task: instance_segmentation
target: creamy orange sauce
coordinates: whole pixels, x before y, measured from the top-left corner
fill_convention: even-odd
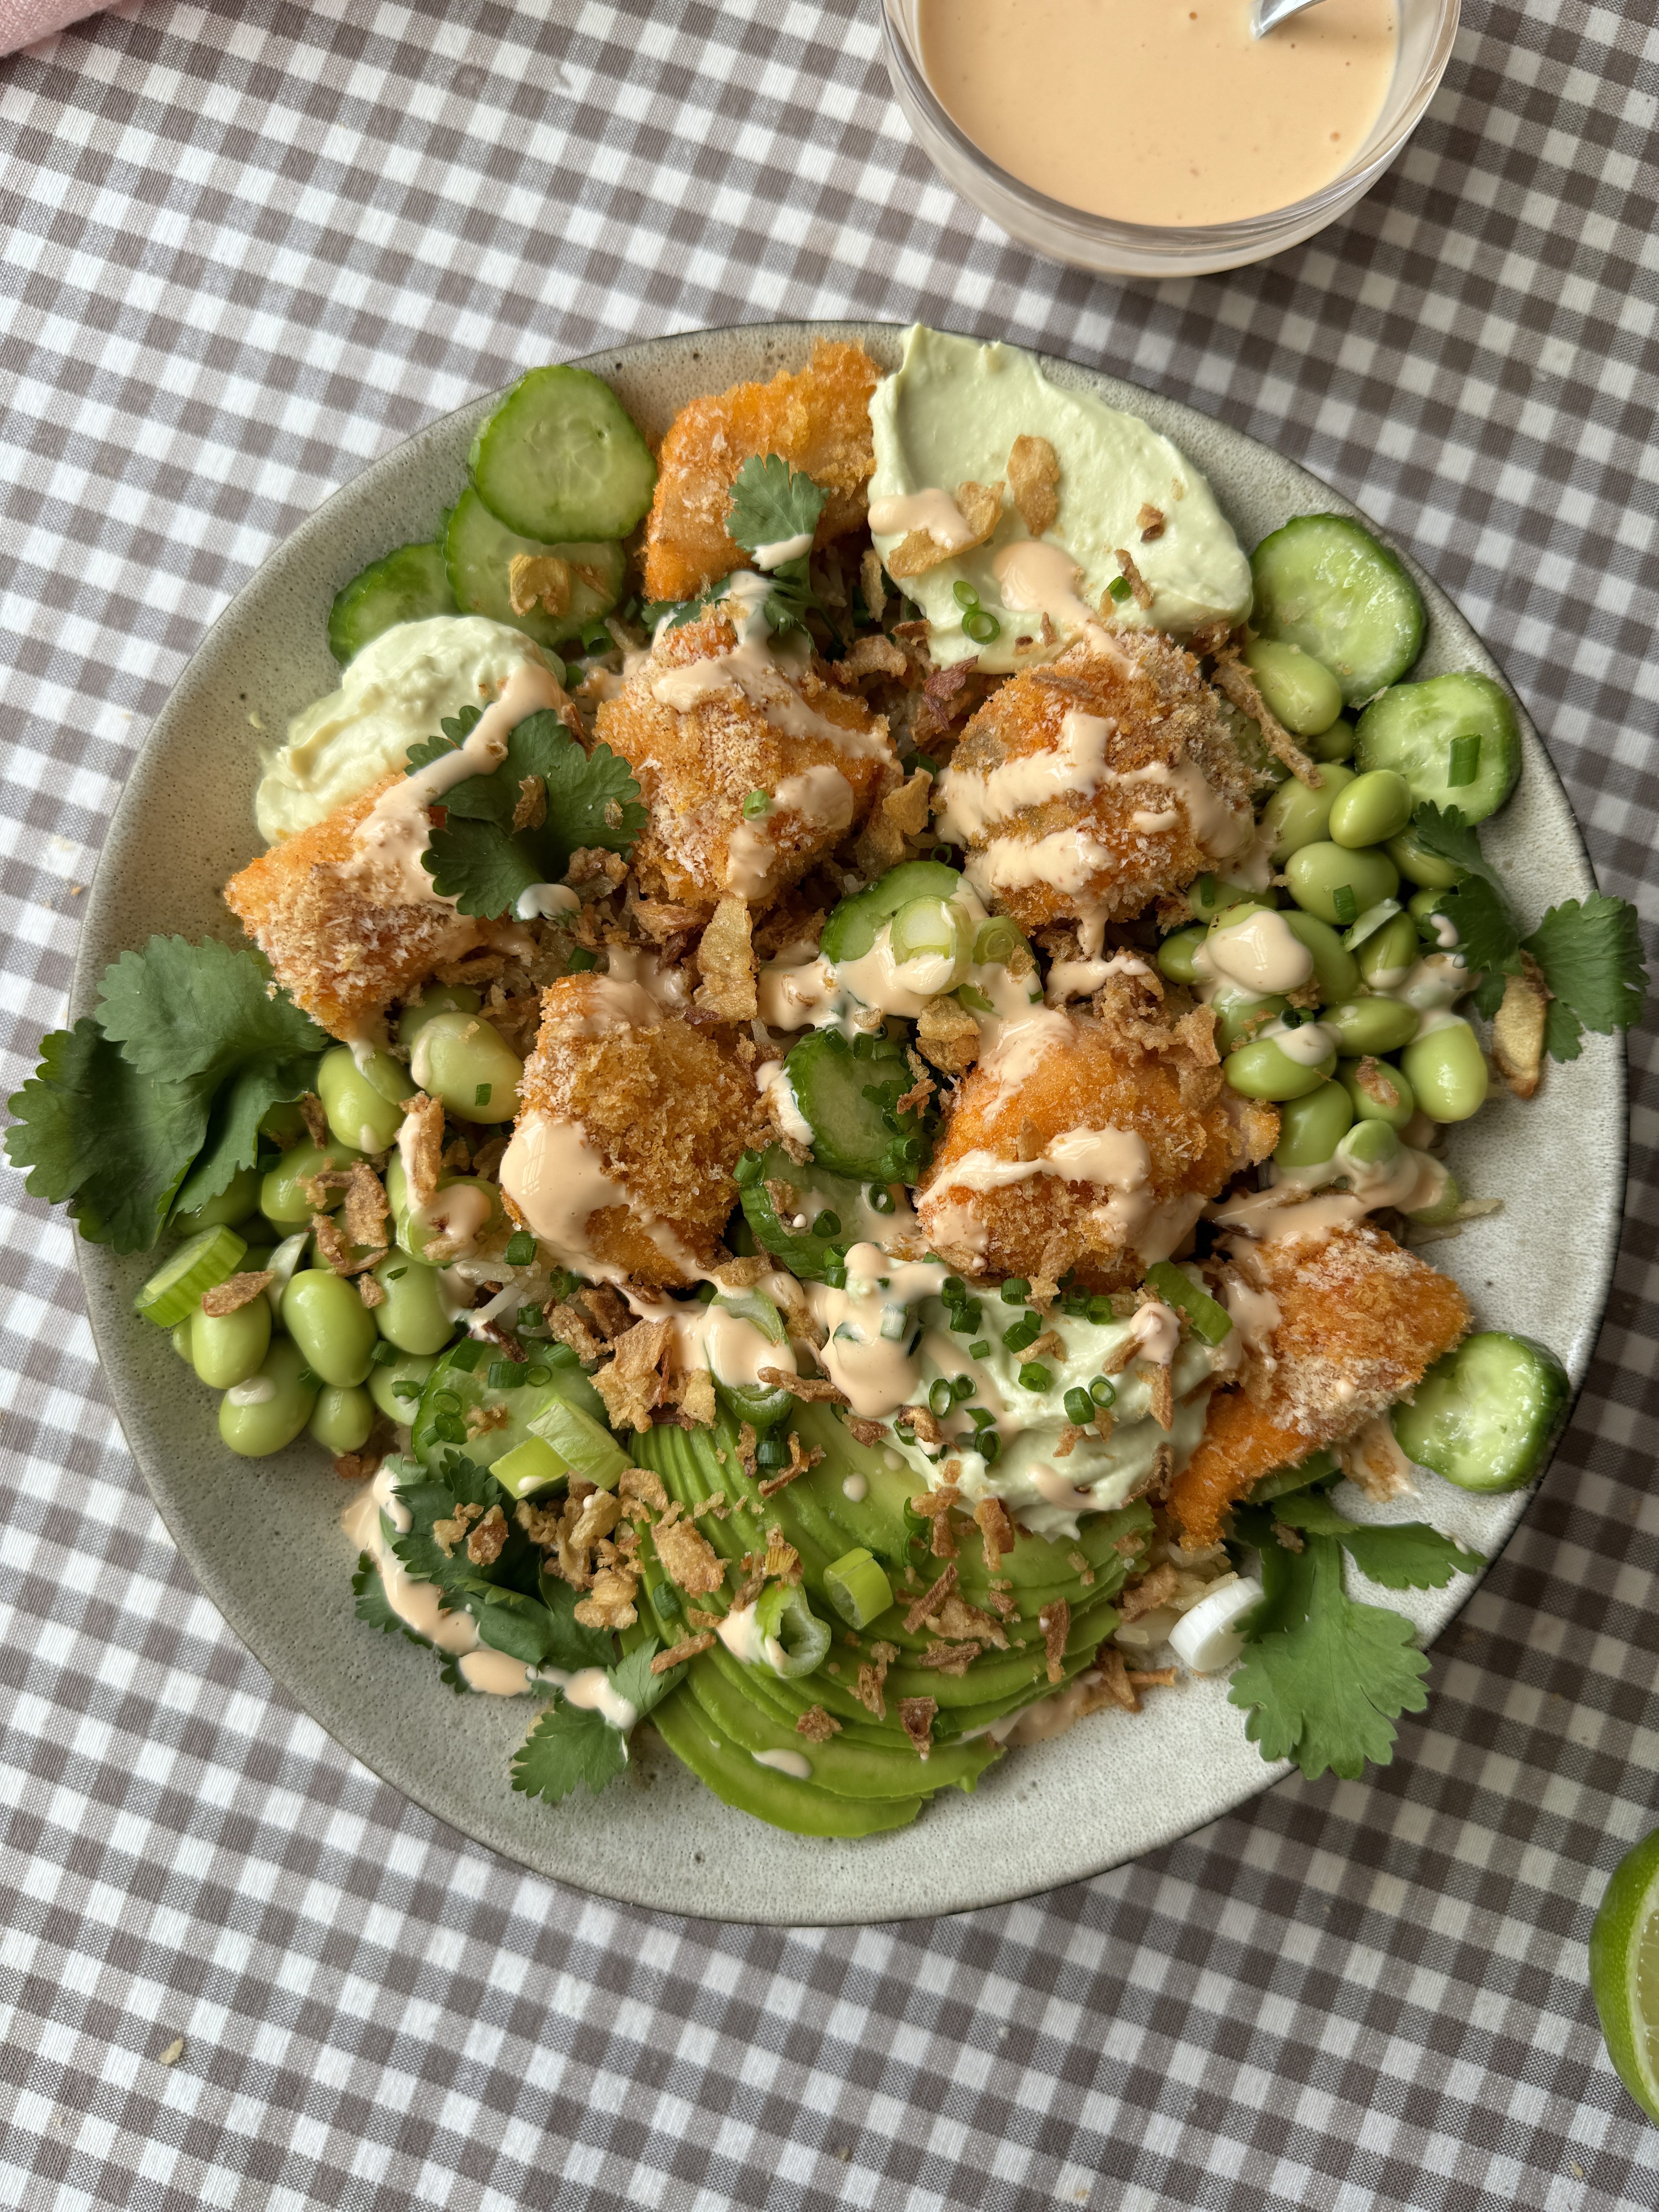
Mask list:
[[[1001,168],[1069,206],[1134,223],[1183,227],[1238,220],[1288,206],[1333,180],[1358,154],[1379,115],[1393,74],[1397,46],[1395,0],[1327,0],[1257,41],[1249,36],[1249,0],[917,0],[922,64],[933,89],[958,126]]]

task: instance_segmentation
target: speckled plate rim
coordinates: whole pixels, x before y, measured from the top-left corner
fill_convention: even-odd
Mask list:
[[[523,1704],[454,1698],[424,1652],[356,1623],[349,1600],[350,1553],[337,1531],[340,1486],[313,1446],[250,1463],[219,1445],[210,1399],[175,1361],[164,1335],[136,1324],[129,1302],[146,1266],[76,1241],[89,1317],[119,1419],[162,1519],[206,1594],[282,1688],[349,1753],[448,1826],[535,1871],[616,1900],[695,1917],[802,1926],[893,1921],[1004,1903],[1101,1872],[1218,1819],[1290,1771],[1260,1760],[1220,1681],[1187,1682],[1133,1718],[1110,1713],[998,1765],[971,1797],[947,1792],[912,1827],[850,1844],[788,1837],[722,1806],[645,1733],[629,1773],[602,1796],[547,1808],[510,1790],[507,1763],[530,1715]],[[75,1016],[90,1011],[105,964],[155,929],[235,936],[216,889],[253,852],[252,722],[269,732],[337,680],[324,629],[331,594],[366,562],[400,539],[430,535],[438,509],[461,489],[471,433],[499,395],[488,395],[439,420],[368,465],[287,538],[219,617],[155,721],[118,804],[88,902],[71,995]],[[1534,1206],[1477,1223],[1433,1254],[1470,1288],[1482,1322],[1549,1337],[1582,1386],[1612,1279],[1625,1184],[1626,1107],[1623,1040],[1590,1037],[1582,1060],[1552,1073],[1529,1108],[1503,1097],[1453,1139],[1466,1188],[1534,1193]],[[891,367],[903,337],[896,325],[787,323],[676,334],[589,356],[583,363],[612,381],[653,438],[686,398],[803,361],[818,337],[855,339]],[[1043,356],[1050,376],[1143,416],[1206,471],[1246,545],[1294,512],[1361,512],[1268,447],[1208,416],[1081,365]],[[1523,916],[1595,887],[1589,858],[1554,766],[1522,712],[1526,768],[1516,797],[1486,834]],[[1494,1558],[1526,1509],[1528,1493],[1480,1499],[1438,1484],[1425,1496],[1375,1518],[1423,1516]],[[1404,554],[1424,592],[1431,629],[1419,673],[1456,665],[1502,674],[1447,596]],[[1431,1640],[1456,1615],[1475,1585],[1462,1580],[1449,1591],[1385,1595]],[[1580,1170],[1570,1212],[1544,1171],[1555,1141],[1570,1128]]]

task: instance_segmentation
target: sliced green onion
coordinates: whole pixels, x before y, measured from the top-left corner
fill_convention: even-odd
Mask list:
[[[460,1445],[468,1440],[464,1425],[458,1416],[447,1413],[439,1414],[433,1422],[433,1431],[441,1441]]]
[[[1000,1453],[1002,1443],[1000,1434],[993,1427],[981,1431],[975,1441],[975,1447],[988,1467],[994,1463]]]
[[[1218,1345],[1230,1334],[1234,1324],[1225,1308],[1196,1285],[1179,1267],[1168,1261],[1161,1261],[1148,1269],[1146,1281],[1166,1304],[1185,1313],[1194,1332],[1206,1344]]]
[[[1087,1308],[1087,1319],[1096,1326],[1106,1326],[1115,1320],[1115,1315],[1111,1298],[1104,1294],[1097,1294],[1090,1297]]]
[[[964,984],[958,988],[957,994],[959,1003],[970,1011],[994,1015],[995,1011],[994,1003],[987,994],[972,985]]]
[[[769,793],[757,789],[748,792],[742,803],[742,813],[744,819],[750,820],[757,818],[769,811],[771,803]]]
[[[1115,1403],[1117,1395],[1115,1385],[1102,1374],[1092,1378],[1088,1387],[1090,1396],[1097,1406],[1108,1409]]]
[[[594,952],[585,948],[578,947],[571,951],[567,960],[567,973],[590,973],[597,968],[598,957]]]
[[[825,1209],[818,1213],[812,1224],[812,1234],[816,1237],[827,1239],[837,1236],[842,1228],[840,1215],[832,1210]]]
[[[520,1231],[509,1237],[503,1256],[507,1265],[516,1267],[529,1266],[534,1262],[537,1247],[535,1237],[528,1231]]]
[[[812,1613],[804,1595],[795,1585],[774,1583],[763,1592],[756,1605],[756,1623],[761,1632],[769,1665],[781,1676],[789,1680],[812,1673],[828,1654],[830,1642],[830,1629]]]
[[[978,1360],[989,1357],[993,1348],[989,1341],[982,1338],[969,1345],[969,1354]]]
[[[396,1346],[383,1339],[374,1346],[371,1354],[371,1363],[376,1364],[394,1364],[404,1356]]]
[[[973,957],[975,964],[1008,965],[1018,952],[1026,949],[1024,938],[1016,925],[1006,917],[994,917],[981,924],[974,940]]]
[[[1002,1341],[1006,1349],[1012,1353],[1018,1354],[1036,1340],[1036,1336],[1042,1332],[1031,1330],[1026,1322],[1023,1320],[1015,1323],[1003,1333]]]
[[[896,1201],[890,1189],[880,1184],[871,1184],[867,1193],[867,1201],[872,1211],[883,1215],[892,1214],[896,1210]]]
[[[1000,1295],[1004,1302],[1012,1304],[1024,1304],[1030,1298],[1030,1283],[1024,1279],[1010,1279],[1002,1284]]]
[[[900,966],[917,957],[934,957],[956,962],[958,971],[970,951],[968,933],[970,925],[959,908],[944,900],[929,896],[908,901],[896,912],[889,926],[889,940],[893,961]]]
[[[740,1154],[732,1171],[734,1180],[740,1188],[750,1186],[759,1180],[763,1173],[763,1154],[752,1150],[745,1150]]]
[[[1120,576],[1111,580],[1106,589],[1114,601],[1121,605],[1128,601],[1133,596],[1132,587],[1126,578]]]
[[[1087,1425],[1094,1418],[1094,1406],[1087,1390],[1080,1387],[1073,1387],[1066,1392],[1063,1402],[1067,1419],[1075,1425]]]
[[[825,1569],[823,1578],[824,1596],[840,1616],[854,1630],[865,1629],[892,1607],[893,1596],[890,1582],[882,1566],[866,1548],[859,1547],[848,1552]]]
[[[1457,787],[1473,783],[1477,779],[1482,737],[1477,732],[1455,737],[1453,740],[1450,748],[1447,781],[1448,787]]]
[[[953,1399],[959,1401],[975,1396],[977,1386],[972,1376],[963,1373],[952,1377],[951,1385]]]
[[[1028,1362],[1022,1364],[1018,1371],[1018,1379],[1022,1387],[1030,1391],[1045,1391],[1052,1387],[1053,1378],[1051,1370],[1041,1362]]]
[[[1345,925],[1352,924],[1357,921],[1358,913],[1357,896],[1351,885],[1342,884],[1334,888],[1331,893],[1333,909],[1338,922]]]
[[[434,1409],[440,1413],[454,1413],[460,1412],[462,1401],[459,1395],[452,1391],[446,1390],[436,1395],[434,1400]]]
[[[418,1399],[422,1394],[422,1385],[412,1379],[405,1378],[393,1382],[391,1387],[392,1395],[404,1401]]]
[[[475,1370],[484,1353],[484,1346],[476,1340],[469,1340],[457,1346],[450,1355],[450,1364],[452,1367],[463,1372],[471,1372]]]
[[[975,1407],[969,1408],[969,1418],[976,1432],[995,1426],[994,1417],[987,1408]]]
[[[532,1386],[544,1385],[551,1381],[553,1371],[551,1368],[538,1363],[527,1367],[525,1375],[526,1382]]]
[[[475,1104],[486,1106],[489,1102],[493,1088],[491,1083],[478,1084],[475,1088]]]
[[[929,1407],[936,1417],[942,1417],[951,1410],[954,1402],[954,1395],[950,1381],[941,1376],[931,1385],[928,1393]]]
[[[954,1307],[966,1299],[968,1293],[965,1279],[953,1273],[946,1277],[940,1288],[939,1295],[947,1306]]]
[[[1399,902],[1392,898],[1385,898],[1364,910],[1342,939],[1344,948],[1353,951],[1402,909]]]
[[[386,1282],[401,1280],[408,1272],[407,1266],[402,1266],[388,1271],[384,1279]]]
[[[965,579],[958,579],[953,583],[952,591],[954,599],[957,605],[965,611],[970,611],[978,607],[980,602],[976,588]]]
[[[523,1387],[528,1378],[526,1370],[518,1363],[509,1360],[492,1362],[487,1372],[488,1385],[493,1389],[504,1391]]]
[[[997,618],[981,608],[965,615],[962,625],[964,634],[972,641],[980,644],[990,644],[1000,635],[1001,624]]]
[[[757,1466],[769,1472],[788,1465],[791,1458],[787,1433],[770,1432],[761,1438],[755,1449]]]

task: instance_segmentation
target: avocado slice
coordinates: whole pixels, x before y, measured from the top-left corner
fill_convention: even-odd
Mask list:
[[[921,1809],[921,1796],[858,1802],[758,1764],[749,1751],[738,1748],[714,1725],[700,1703],[683,1687],[656,1708],[651,1721],[668,1748],[723,1802],[781,1829],[800,1834],[831,1837],[858,1837],[910,1825]]]

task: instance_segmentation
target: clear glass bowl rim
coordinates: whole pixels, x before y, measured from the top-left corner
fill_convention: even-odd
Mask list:
[[[995,163],[958,125],[933,90],[902,20],[906,0],[882,0],[882,17],[889,63],[931,126],[949,143],[957,159],[1020,206],[1036,223],[1135,249],[1149,256],[1188,249],[1192,258],[1258,242],[1264,246],[1310,233],[1368,191],[1400,152],[1437,89],[1449,59],[1459,22],[1461,0],[1425,0],[1437,15],[1432,44],[1415,86],[1388,132],[1356,167],[1345,170],[1320,191],[1279,209],[1227,223],[1176,227],[1138,224],[1082,210],[1044,194]],[[1413,0],[1395,0],[1401,11]]]

